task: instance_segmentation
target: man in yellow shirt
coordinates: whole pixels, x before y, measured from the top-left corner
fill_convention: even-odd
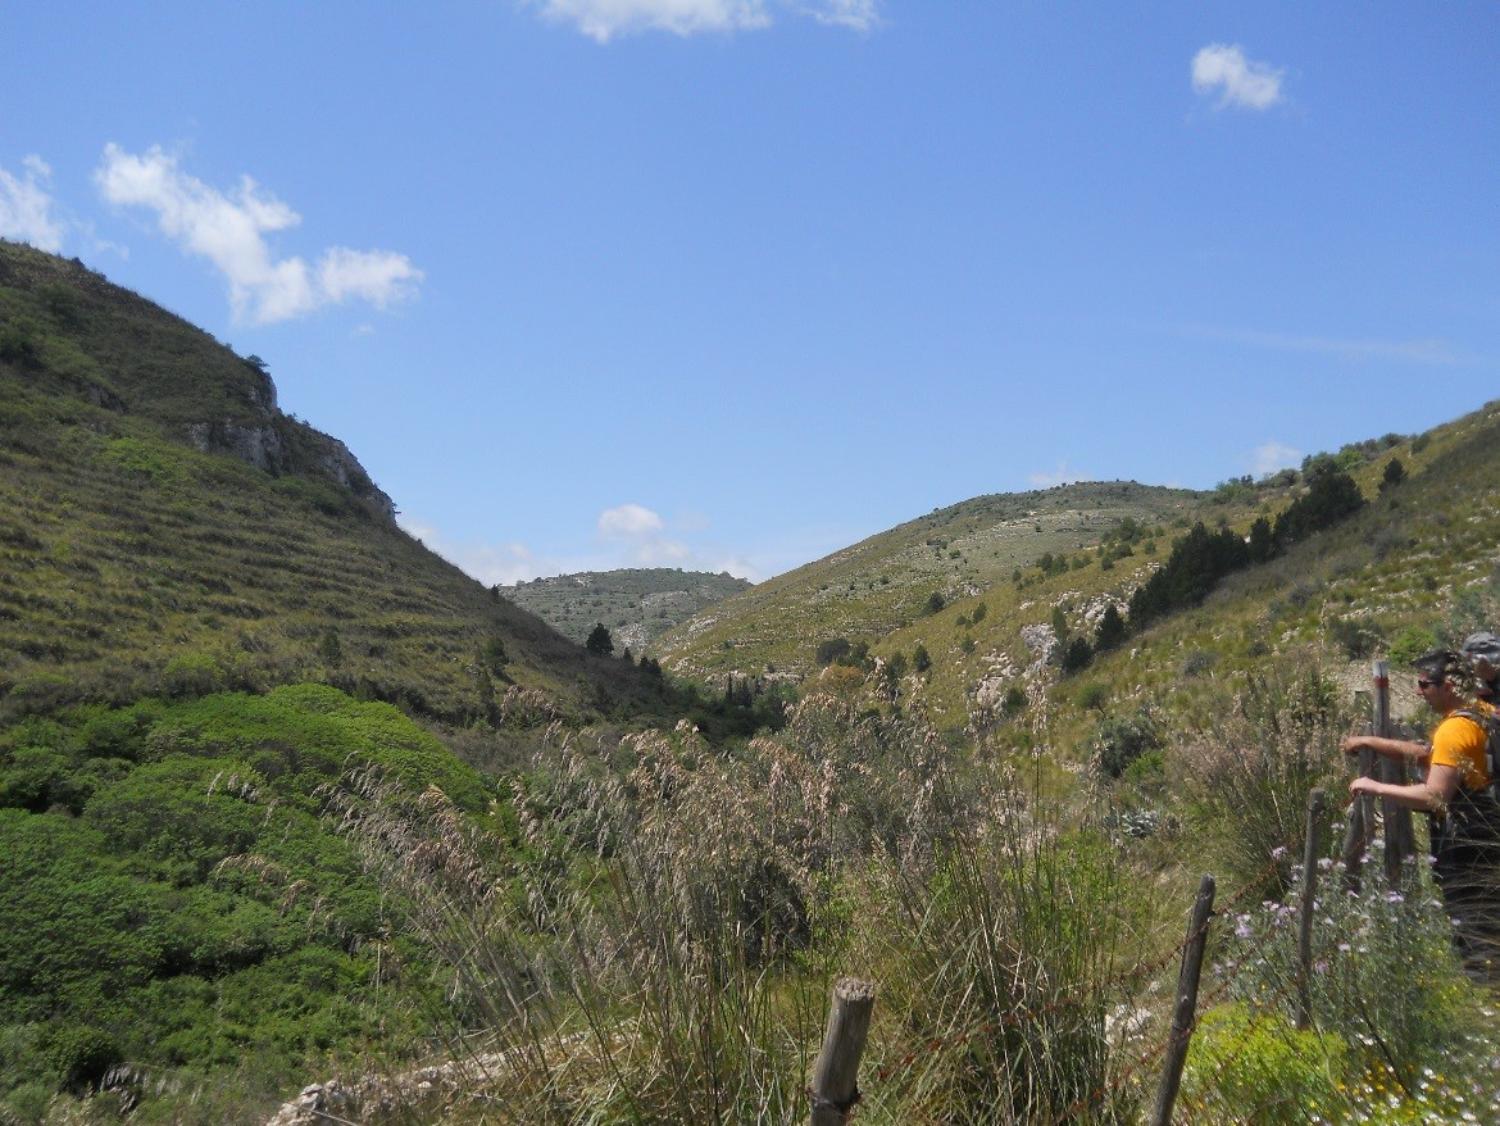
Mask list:
[[[1466,698],[1462,660],[1457,654],[1438,650],[1414,661],[1418,671],[1417,688],[1426,703],[1443,717],[1433,731],[1431,744],[1366,735],[1345,738],[1342,748],[1349,754],[1365,749],[1427,767],[1425,780],[1407,785],[1384,783],[1371,778],[1356,778],[1350,785],[1351,795],[1368,794],[1428,812],[1434,861],[1433,872],[1449,911],[1455,918],[1455,938],[1467,965],[1500,964],[1500,810],[1487,792],[1491,784],[1487,758],[1488,735],[1481,712]]]

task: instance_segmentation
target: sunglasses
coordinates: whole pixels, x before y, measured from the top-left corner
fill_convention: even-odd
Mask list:
[[[1416,681],[1417,688],[1423,690],[1442,684],[1444,682],[1442,678],[1431,679],[1419,677]]]

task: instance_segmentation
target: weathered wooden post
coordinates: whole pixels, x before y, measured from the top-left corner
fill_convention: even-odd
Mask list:
[[[1411,810],[1399,805],[1388,798],[1382,798],[1382,815],[1385,828],[1385,870],[1388,882],[1393,885],[1399,883],[1404,859],[1415,852],[1415,843]],[[1374,734],[1384,738],[1391,738],[1390,691],[1387,662],[1375,661],[1373,667],[1374,695]],[[1379,776],[1382,781],[1395,784],[1405,784],[1407,780],[1406,762],[1389,756],[1380,756]]]
[[[1325,806],[1326,795],[1322,789],[1314,789],[1309,795],[1302,875],[1302,887],[1299,924],[1299,987],[1297,1027],[1304,1030],[1311,1026],[1311,1003],[1312,929],[1318,869],[1317,862],[1320,850],[1319,833],[1320,820]]]
[[[1213,875],[1203,875],[1191,915],[1179,976],[1173,1020],[1156,1106],[1151,1121],[1154,1126],[1169,1126],[1195,1021],[1195,1013],[1199,982],[1207,935],[1215,894],[1215,881]]]
[[[1351,805],[1347,815],[1347,821],[1341,856],[1344,866],[1344,880],[1346,888],[1356,891],[1360,888],[1363,859],[1375,832],[1374,801],[1369,795],[1360,795]],[[1376,662],[1376,692],[1374,706],[1376,713],[1376,734],[1381,734],[1379,720],[1381,705],[1381,683],[1385,686],[1385,707],[1388,713],[1388,678],[1383,679],[1384,662]],[[1362,748],[1358,753],[1358,777],[1371,777],[1375,769],[1375,752]]]
[[[814,1066],[810,1089],[812,1126],[843,1126],[860,1096],[857,1084],[858,1067],[864,1049],[875,997],[875,987],[872,983],[853,978],[842,978],[834,986],[824,1042]]]

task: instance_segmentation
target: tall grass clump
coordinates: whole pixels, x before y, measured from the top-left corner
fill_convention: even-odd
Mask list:
[[[1352,711],[1341,703],[1337,687],[1311,663],[1296,661],[1252,675],[1200,730],[1187,736],[1171,761],[1197,832],[1209,844],[1224,879],[1238,886],[1247,881],[1263,882],[1266,891],[1279,895],[1290,881],[1290,860],[1303,836],[1308,793],[1320,784],[1340,794],[1348,766],[1338,744],[1354,723]]]
[[[1078,1120],[1128,1120],[1129,1076],[1117,1073],[1109,1028],[1112,1010],[1119,999],[1120,944],[1128,923],[1113,851],[1103,837],[1089,830],[1063,829],[1045,811],[1023,810],[1015,793],[990,822],[945,848],[921,871],[881,865],[875,875],[865,938],[885,1006],[880,1042],[888,1084],[874,1099],[897,1119],[984,1123]]]

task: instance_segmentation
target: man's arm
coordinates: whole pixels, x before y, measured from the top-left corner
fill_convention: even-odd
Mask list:
[[[1364,777],[1354,779],[1349,786],[1351,795],[1367,794],[1389,799],[1405,807],[1434,812],[1443,812],[1459,787],[1459,773],[1453,766],[1433,765],[1425,781],[1407,785],[1385,783]]]
[[[1410,760],[1424,766],[1430,758],[1431,748],[1428,744],[1407,740],[1401,740],[1371,735],[1354,735],[1346,738],[1342,744],[1342,750],[1348,754],[1356,753],[1364,748],[1388,757]]]

